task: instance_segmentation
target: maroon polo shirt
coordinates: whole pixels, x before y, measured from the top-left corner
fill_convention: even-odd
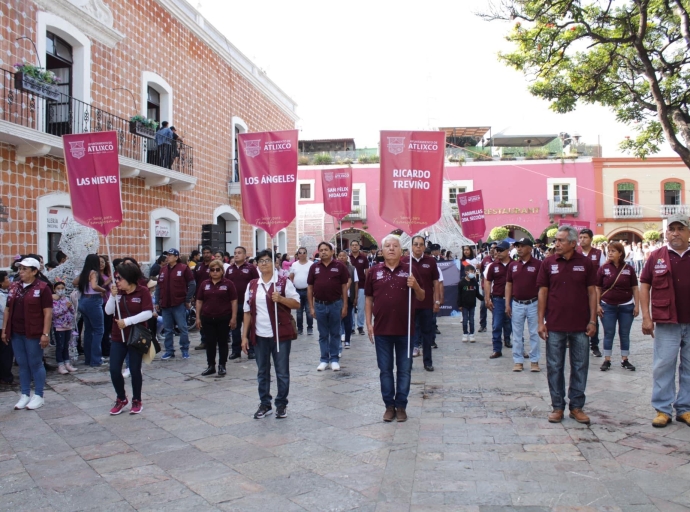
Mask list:
[[[138,285],[130,295],[120,291],[116,299],[119,297],[120,313],[124,319],[138,314],[144,311],[153,311],[153,303],[151,295],[147,287]],[[123,343],[123,338],[116,319],[114,319],[111,330],[111,341]],[[130,333],[131,326],[124,328],[124,339],[128,341]],[[141,323],[145,328],[147,325],[147,321]],[[122,301],[123,296],[126,303],[126,308]]]
[[[480,264],[481,269],[476,269],[480,272],[478,272],[481,279],[479,280],[483,281],[484,280],[484,276],[483,274],[488,265],[490,265],[494,260],[490,255],[486,255],[482,260]]]
[[[590,260],[578,252],[573,252],[572,256],[568,261],[559,255],[550,256],[542,262],[536,286],[548,288],[547,320],[548,330],[558,332],[585,332],[590,319],[588,287],[596,285],[596,274]]]
[[[246,261],[240,266],[238,266],[234,263],[228,268],[225,274],[225,277],[234,283],[239,303],[243,304],[246,290],[251,280],[260,278],[257,268]]]
[[[351,253],[349,256],[349,260],[353,267],[357,270],[358,277],[359,283],[364,283],[366,277],[365,272],[369,267],[369,263],[366,255],[360,251],[356,259]]]
[[[424,255],[418,262],[413,256],[412,260],[413,270],[413,275],[420,275],[419,283],[425,291],[425,297],[424,301],[418,301],[413,297],[413,301],[415,305],[415,309],[432,309],[434,305],[434,298],[433,300],[434,290],[433,281],[439,281],[439,272],[437,262],[433,257]],[[409,272],[409,265],[410,257],[406,256],[401,259],[401,263]]]
[[[393,271],[382,262],[373,266],[368,272],[365,287],[365,296],[373,296],[374,334],[378,336],[406,336],[408,332],[409,292],[407,281],[409,274],[409,267],[400,263]],[[414,316],[415,312],[414,307],[411,312],[410,325],[411,335],[414,335]],[[413,266],[413,275],[421,284],[421,278]]]
[[[611,305],[619,305],[629,303],[633,298],[633,287],[638,287],[638,280],[634,268],[628,264],[623,264],[619,270],[613,263],[607,262],[597,271],[597,285],[602,291],[601,301]]]
[[[330,302],[336,301],[342,298],[342,285],[346,285],[350,277],[348,269],[343,264],[336,260],[332,260],[328,266],[324,265],[321,261],[312,265],[309,270],[307,281],[308,285],[313,286],[313,296],[315,300]]]
[[[602,250],[592,247],[591,246],[589,253],[585,256],[580,245],[575,250],[590,260],[594,269],[595,273],[597,272],[600,267],[600,263],[602,254]]]
[[[537,279],[542,262],[532,257],[528,261],[523,263],[521,260],[513,261],[508,265],[507,282],[512,283],[512,298],[518,300],[525,301],[533,299],[538,297]]]
[[[176,307],[186,302],[188,283],[194,279],[193,273],[188,266],[178,261],[172,268],[167,264],[161,267],[158,277],[160,308]]]
[[[670,261],[670,268],[673,281],[674,292],[678,323],[682,324],[686,324],[690,323],[690,250],[686,251],[682,257],[672,249],[668,248],[668,252]],[[640,282],[647,284],[651,286],[654,274],[654,267],[658,261],[650,256],[644,267],[640,277]]]
[[[231,280],[223,278],[214,284],[211,279],[203,281],[197,289],[196,296],[197,300],[203,301],[200,316],[214,318],[232,315],[232,301],[237,301],[238,297],[236,289]]]
[[[505,296],[505,287],[507,280],[508,267],[510,263],[510,261],[505,265],[497,259],[492,263],[490,265],[486,277],[489,282],[492,282],[491,295],[503,297]]]
[[[50,288],[46,286],[42,291],[38,285],[40,280],[36,279],[26,288],[20,280],[17,284],[16,295],[14,295],[14,305],[12,309],[11,328],[11,333],[26,335],[25,300],[29,300],[33,303],[29,307],[40,305],[40,318],[43,319],[43,310],[48,308],[52,309],[53,305],[52,294]],[[43,329],[43,322],[40,328]],[[0,323],[0,330],[2,326]]]
[[[206,280],[210,278],[209,267],[201,260],[196,266],[194,270],[195,279],[197,288],[198,289],[201,283]]]

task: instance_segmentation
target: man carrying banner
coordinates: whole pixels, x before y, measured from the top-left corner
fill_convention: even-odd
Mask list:
[[[406,410],[411,380],[411,355],[408,351],[408,326],[414,319],[414,310],[409,311],[409,288],[413,291],[416,300],[423,303],[425,299],[425,290],[419,283],[419,276],[414,267],[410,276],[409,267],[401,263],[402,252],[399,237],[395,235],[388,235],[382,240],[384,262],[373,266],[368,273],[365,286],[365,320],[370,341],[375,345],[378,366],[380,371],[381,394],[386,408],[383,419],[386,423],[396,419],[399,423],[407,420]],[[396,379],[393,374],[394,358],[397,371]]]
[[[354,239],[350,244],[350,262],[357,271],[359,284],[360,283],[364,284],[369,267],[369,263],[365,254],[360,252],[360,242]],[[358,296],[356,302],[357,311],[356,320],[357,328],[360,335],[364,335],[364,309],[365,298],[363,286],[358,289]]]

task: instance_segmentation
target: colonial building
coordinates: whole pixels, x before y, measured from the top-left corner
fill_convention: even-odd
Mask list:
[[[237,245],[245,245],[251,252],[271,245],[264,232],[255,230],[243,220],[236,167],[236,134],[244,132],[295,128],[295,103],[185,0],[8,0],[0,5],[0,67],[3,75],[0,84],[0,196],[2,211],[0,226],[0,267],[7,267],[15,254],[33,252],[53,257],[64,221],[70,216],[70,203],[65,172],[61,134],[111,130],[118,132],[124,221],[110,236],[113,253],[132,255],[142,261],[150,261],[165,248],[174,246],[185,252],[198,247],[202,238],[202,225],[214,224],[218,248],[231,251]],[[134,115],[174,125],[179,136],[171,161],[160,161],[154,141],[139,124],[129,125]],[[58,86],[48,86],[18,77],[14,65],[25,62],[48,69],[61,79]],[[297,243],[294,225],[280,234],[279,245],[283,252]]]

